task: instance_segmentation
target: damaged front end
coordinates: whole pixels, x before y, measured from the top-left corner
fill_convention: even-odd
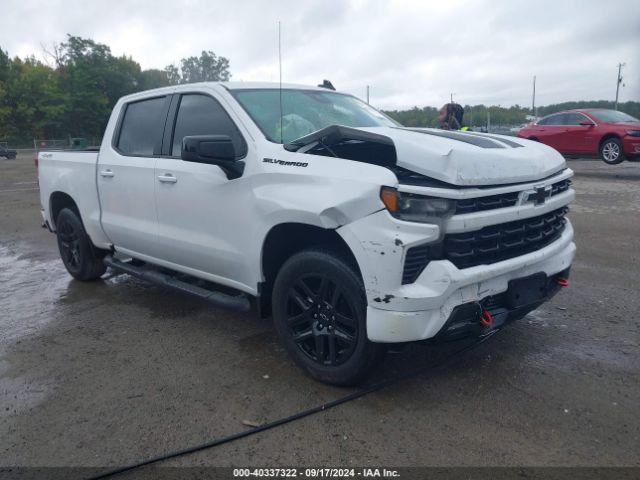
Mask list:
[[[541,180],[555,174],[566,168],[566,161],[557,151],[536,142],[474,132],[447,132],[439,130],[422,128],[408,128],[396,126],[354,128],[337,125],[332,125],[283,145],[286,150],[293,152],[333,157],[376,165],[389,169],[394,173],[400,184],[441,188],[477,188]]]
[[[366,130],[336,125],[332,125],[300,138],[284,145],[286,151],[339,158],[375,165],[391,170],[396,176],[399,182],[404,184],[437,187],[450,187],[450,185],[405,168],[398,166],[396,146],[393,140],[388,136]]]

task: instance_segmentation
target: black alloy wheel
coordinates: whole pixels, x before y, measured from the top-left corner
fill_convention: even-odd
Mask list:
[[[57,216],[55,222],[58,246],[61,258],[68,272],[75,278],[82,281],[97,280],[107,270],[103,262],[104,255],[108,252],[99,249],[94,246],[86,232],[78,213],[75,209],[63,208]]]
[[[320,274],[309,274],[298,279],[289,289],[287,304],[287,324],[293,339],[300,351],[310,359],[321,365],[333,366],[340,365],[350,358],[354,351],[359,333],[358,321],[355,316],[355,307],[344,294],[343,289],[328,277]]]
[[[79,272],[81,268],[80,237],[75,225],[73,225],[68,219],[64,218],[58,223],[57,230],[59,241],[59,248],[62,260],[69,271]]]
[[[329,248],[316,247],[296,253],[287,260],[277,273],[273,288],[272,301],[274,325],[288,353],[299,366],[314,378],[323,382],[336,385],[353,385],[360,382],[384,355],[386,346],[368,340],[366,328],[367,302],[363,281],[353,260],[341,252],[333,251]]]

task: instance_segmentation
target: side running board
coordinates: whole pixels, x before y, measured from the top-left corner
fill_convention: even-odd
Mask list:
[[[218,307],[234,311],[242,312],[250,310],[250,303],[247,297],[241,294],[236,296],[223,293],[219,291],[209,290],[180,280],[170,275],[157,271],[123,262],[108,255],[103,260],[105,265],[119,271],[126,273],[139,279],[186,293],[209,302]]]

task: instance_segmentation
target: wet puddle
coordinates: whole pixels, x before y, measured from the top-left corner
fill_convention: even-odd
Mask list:
[[[0,245],[0,319],[0,350],[4,344],[34,333],[55,318],[51,313],[57,301],[64,297],[71,281],[60,260],[35,261],[24,257]]]

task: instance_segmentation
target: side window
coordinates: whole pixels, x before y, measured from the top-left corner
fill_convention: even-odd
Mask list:
[[[152,156],[154,152],[154,148],[159,139],[161,138],[164,121],[162,117],[164,110],[165,97],[158,97],[127,104],[121,124],[117,145],[118,150],[125,155],[135,155]]]
[[[543,118],[537,122],[537,125],[547,125],[549,124],[549,120],[553,117],[549,116]]]
[[[566,114],[565,117],[565,125],[570,125],[575,126],[580,125],[581,122],[586,121],[588,120],[583,116],[580,114],[572,113],[570,114]]]
[[[171,156],[180,156],[182,140],[185,136],[202,135],[227,135],[232,139],[237,157],[243,157],[246,153],[246,144],[242,136],[225,110],[215,99],[203,94],[186,94],[181,97],[174,130]]]
[[[549,117],[547,122],[546,125],[566,125],[565,120],[566,115],[564,114],[557,114]]]

